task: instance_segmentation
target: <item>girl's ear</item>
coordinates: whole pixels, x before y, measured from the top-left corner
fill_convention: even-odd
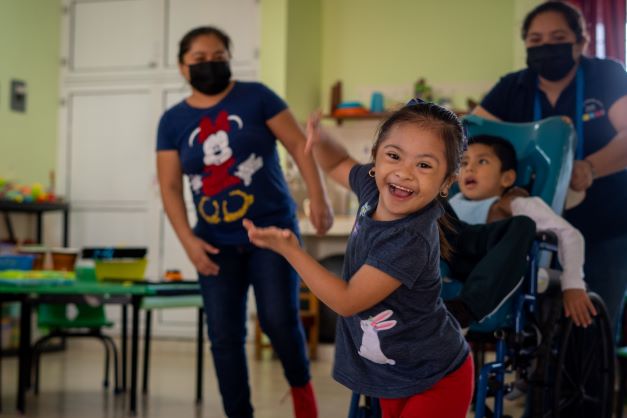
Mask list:
[[[507,188],[513,186],[516,180],[516,174],[515,170],[511,169],[501,173],[501,176],[500,183],[502,187]]]

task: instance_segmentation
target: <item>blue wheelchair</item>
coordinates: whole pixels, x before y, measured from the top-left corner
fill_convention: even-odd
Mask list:
[[[615,356],[612,329],[603,301],[595,293],[588,293],[598,313],[588,328],[577,327],[563,315],[560,286],[558,282],[550,283],[546,292],[538,293],[538,271],[541,266],[557,269],[557,257],[553,257],[557,250],[556,238],[551,233],[539,233],[528,251],[526,274],[495,311],[485,318],[470,325],[467,338],[473,349],[476,369],[476,385],[473,404],[476,418],[508,418],[504,413],[505,396],[520,386],[526,387],[525,417],[544,418],[609,418],[612,414]],[[463,121],[469,137],[480,135],[502,136],[513,144],[518,156],[518,174],[516,185],[541,198],[558,213],[562,212],[570,179],[576,138],[572,125],[558,116],[535,122],[519,124],[490,121],[469,114]],[[376,399],[366,399],[365,405],[358,394],[353,394],[348,418],[381,416]],[[464,284],[454,281],[443,282],[443,299],[459,294]],[[494,350],[494,359],[486,362],[486,352]],[[505,379],[514,375],[517,379]]]

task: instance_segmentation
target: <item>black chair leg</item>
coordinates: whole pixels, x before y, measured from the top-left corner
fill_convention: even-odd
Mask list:
[[[203,397],[203,378],[204,342],[204,312],[203,308],[198,308],[197,329],[197,347],[196,380],[196,403],[198,404],[202,403]]]
[[[113,369],[114,389],[114,393],[121,393],[121,391],[118,370],[119,372],[118,357],[118,353],[117,348],[113,339],[106,335],[102,335],[104,342],[109,345],[113,358]]]
[[[152,328],[152,310],[145,310],[145,324],[144,347],[143,370],[143,375],[142,392],[144,395],[147,394],[148,390],[150,354],[151,326]]]
[[[47,342],[54,338],[60,336],[57,334],[51,333],[44,337],[39,340],[33,345],[31,354],[32,356],[31,362],[31,366],[34,370],[29,371],[29,376],[34,375],[33,389],[35,394],[39,394],[40,380],[41,355],[43,348]]]
[[[110,355],[110,348],[105,338],[104,337],[100,337],[101,340],[103,344],[105,352],[104,374],[103,387],[108,389],[109,385],[109,377]]]

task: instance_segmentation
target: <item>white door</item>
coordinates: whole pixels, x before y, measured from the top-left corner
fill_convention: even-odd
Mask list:
[[[144,246],[149,248],[149,264],[147,274],[151,278],[157,274],[158,234],[158,224],[154,219],[155,183],[155,157],[154,146],[155,128],[154,103],[155,96],[152,90],[147,88],[116,88],[112,89],[83,89],[69,92],[66,99],[68,132],[66,140],[66,194],[71,203],[72,211],[70,219],[71,242],[73,246]]]

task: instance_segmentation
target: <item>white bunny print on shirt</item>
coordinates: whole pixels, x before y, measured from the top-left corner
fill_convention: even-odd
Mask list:
[[[361,320],[361,327],[364,332],[360,349],[357,354],[375,363],[382,364],[388,364],[393,365],[397,362],[394,360],[387,358],[381,349],[378,333],[380,331],[392,328],[396,325],[397,321],[393,320],[389,321],[384,321],[393,315],[393,310],[386,310],[366,320]]]

